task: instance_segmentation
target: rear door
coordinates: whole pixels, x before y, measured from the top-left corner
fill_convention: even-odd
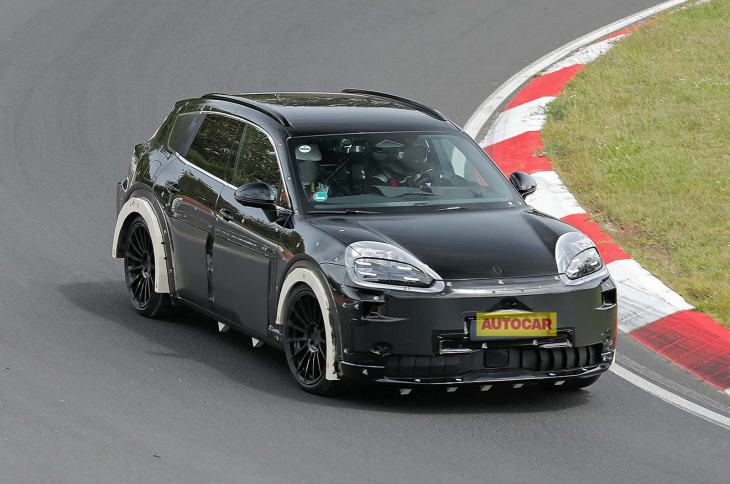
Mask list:
[[[160,180],[168,194],[168,205],[172,244],[172,255],[177,296],[212,310],[212,282],[211,278],[213,234],[217,200],[224,185],[227,172],[234,161],[242,126],[240,122],[230,117],[213,113],[197,114],[190,124],[194,128],[199,125],[188,146],[181,145],[183,152],[178,154],[182,163],[176,178],[168,175],[166,180]]]
[[[274,146],[269,136],[253,124],[245,123],[235,166],[229,178],[229,184],[223,188],[217,205],[219,215],[216,224],[213,252],[214,263],[213,278],[215,297],[215,312],[265,337],[269,323],[269,296],[271,292],[281,226],[276,223],[275,217],[260,208],[243,206],[234,199],[235,188],[248,183],[258,181],[267,183],[281,196],[283,184]]]

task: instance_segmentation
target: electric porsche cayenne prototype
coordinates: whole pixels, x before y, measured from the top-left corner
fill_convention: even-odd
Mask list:
[[[418,386],[439,386],[450,392],[467,385],[487,390],[494,385],[519,387],[531,383],[574,389],[592,385],[614,360],[617,319],[616,288],[592,241],[569,225],[533,209],[524,200],[537,186],[532,176],[516,171],[507,179],[478,145],[442,114],[417,102],[383,93],[348,89],[340,93],[295,93],[213,94],[178,102],[151,139],[135,147],[127,177],[118,184],[113,256],[123,259],[129,299],[138,313],[155,319],[176,305],[185,305],[217,321],[221,332],[232,327],[250,336],[254,346],[267,344],[283,350],[293,377],[303,390],[324,396],[336,393],[344,382],[377,382],[407,393]]]

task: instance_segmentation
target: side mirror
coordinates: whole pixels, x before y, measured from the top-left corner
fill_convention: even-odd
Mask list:
[[[523,199],[527,196],[531,194],[536,191],[537,187],[537,183],[534,178],[530,175],[524,172],[516,171],[511,174],[509,178],[510,183],[514,186],[515,189],[519,192]]]
[[[259,207],[266,210],[275,208],[275,200],[276,192],[271,186],[263,182],[253,182],[244,185],[235,190],[234,196],[235,200],[245,206]]]

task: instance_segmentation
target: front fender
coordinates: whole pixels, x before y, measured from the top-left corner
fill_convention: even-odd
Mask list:
[[[292,289],[298,284],[305,284],[309,286],[317,298],[323,316],[327,338],[326,371],[325,376],[327,380],[336,380],[340,378],[336,368],[336,335],[334,329],[334,304],[327,286],[327,282],[322,280],[314,266],[309,263],[302,262],[294,264],[284,279],[279,296],[275,323],[278,328],[283,328],[284,305]]]

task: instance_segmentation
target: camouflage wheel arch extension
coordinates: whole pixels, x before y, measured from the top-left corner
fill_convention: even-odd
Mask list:
[[[323,317],[327,339],[326,370],[325,376],[327,380],[337,380],[340,378],[336,370],[335,363],[336,359],[335,336],[332,321],[332,310],[326,287],[321,280],[313,270],[306,266],[300,266],[295,268],[285,277],[279,297],[275,323],[278,327],[283,328],[284,305],[292,289],[297,285],[301,283],[306,284],[314,293],[318,300]]]
[[[155,280],[155,292],[160,293],[170,293],[168,274],[170,268],[167,260],[164,244],[164,239],[160,222],[154,210],[148,201],[138,197],[132,197],[124,203],[118,215],[114,234],[112,250],[112,256],[116,258],[123,258],[123,251],[119,250],[120,244],[125,242],[119,239],[128,220],[136,216],[141,216],[147,225],[153,243],[154,249],[155,266],[157,269],[154,276]]]

